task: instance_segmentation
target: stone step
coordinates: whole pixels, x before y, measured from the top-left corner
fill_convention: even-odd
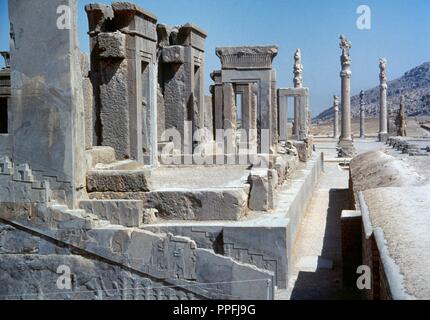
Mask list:
[[[131,170],[127,168],[123,170],[92,170],[87,173],[87,188],[88,192],[147,192],[152,188],[149,180],[151,173],[150,169],[138,170]]]
[[[142,200],[144,209],[150,209],[155,208],[158,212],[158,218],[168,220],[181,220],[204,221],[224,220],[235,221],[242,219],[248,213],[248,206],[249,184],[241,188],[187,189],[165,189],[146,192],[93,192],[88,194],[91,200],[122,200],[126,199],[133,200]]]
[[[106,220],[113,224],[128,227],[141,227],[144,222],[144,210],[143,201],[139,200],[123,200],[89,200],[81,201],[79,205],[81,209],[98,217],[98,218]]]

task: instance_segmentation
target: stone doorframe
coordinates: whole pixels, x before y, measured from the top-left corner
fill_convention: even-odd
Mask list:
[[[294,121],[295,121],[294,125],[297,126],[297,136],[293,136],[292,138],[300,141],[304,141],[308,136],[309,128],[308,129],[309,113],[309,88],[282,88],[278,90],[279,118],[279,123],[280,141],[286,141],[288,137],[287,133],[288,119],[288,105],[285,103],[289,97],[294,98]]]

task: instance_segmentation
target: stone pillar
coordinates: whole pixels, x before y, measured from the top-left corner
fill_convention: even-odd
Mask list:
[[[54,195],[61,195],[62,199],[53,199],[63,201],[71,208],[77,208],[85,186],[85,128],[82,86],[82,74],[80,68],[80,58],[76,30],[77,5],[75,0],[40,0],[36,1],[18,0],[9,0],[9,14],[11,26],[11,82],[13,114],[13,161],[17,164],[28,166],[32,171],[35,179],[39,181],[47,181]],[[56,8],[66,5],[70,10],[70,24],[61,29],[57,27],[59,16]]]
[[[355,154],[355,149],[353,145],[351,130],[351,96],[350,98],[351,90],[350,86],[351,80],[351,65],[350,50],[352,46],[345,36],[340,36],[340,48],[342,49],[341,62],[342,69],[340,74],[341,78],[341,105],[342,109],[341,126],[341,134],[339,144],[340,156],[345,157],[353,157]]]
[[[116,2],[111,5],[90,4],[85,7],[89,21],[91,57],[91,73],[93,82],[95,101],[95,124],[97,140],[97,145],[109,146],[115,149],[118,160],[131,159],[145,164],[152,165],[156,164],[157,146],[157,83],[156,79],[157,61],[156,53],[157,39],[156,25],[157,19],[154,15],[131,3]]]
[[[304,94],[301,95],[297,97],[294,97],[297,99],[298,103],[299,117],[298,116],[299,121],[297,125],[297,140],[302,141],[304,141],[308,136],[308,128],[310,124],[309,121],[308,102],[309,97],[308,88],[303,88]]]
[[[214,84],[212,90],[213,117],[214,121],[214,129],[223,129],[223,88],[221,78],[221,71],[214,71],[211,75],[211,77],[214,82]]]
[[[224,119],[223,128],[226,129],[234,129],[235,131],[237,124],[236,110],[235,101],[235,95],[234,88],[232,83],[224,83],[223,86],[223,107],[224,105],[223,111]]]
[[[388,136],[388,127],[387,106],[387,88],[388,90],[386,70],[387,60],[383,58],[379,60],[380,76],[380,122],[379,137],[379,141],[385,142]]]
[[[360,94],[360,138],[364,139],[365,137],[365,108],[364,95],[364,91],[361,91]]]
[[[278,95],[279,115],[279,127],[280,141],[285,142],[288,140],[288,97],[279,95],[279,91],[278,90]]]
[[[157,27],[159,46],[162,53],[162,61],[159,72],[163,77],[159,77],[160,85],[164,90],[165,124],[167,130],[174,128],[184,137],[186,129],[185,122],[192,122],[192,134],[204,127],[205,121],[204,68],[204,58],[206,33],[198,27],[191,24],[186,24],[182,26],[172,27],[165,25],[158,25]]]
[[[257,121],[258,99],[258,84],[253,82],[250,86],[251,93],[250,110],[250,114],[251,114],[250,118],[251,128],[249,136],[249,143],[251,148],[255,147],[256,152],[258,152],[258,144],[259,146],[261,140],[259,136],[261,126],[259,126]]]
[[[395,124],[396,124],[397,130],[397,135],[400,136],[404,137],[407,136],[406,131],[406,115],[404,105],[404,100],[402,95],[400,98],[400,105],[399,112],[397,116]]]
[[[334,112],[334,121],[333,125],[334,133],[334,138],[337,139],[339,138],[339,100],[338,96],[335,95],[334,98],[333,106]]]
[[[237,116],[234,87],[232,83],[223,83],[223,114],[224,118],[223,125],[223,129],[226,130],[225,133],[226,145],[225,145],[227,153],[232,152],[236,149],[236,138],[237,120]]]
[[[277,149],[277,145],[279,140],[278,121],[278,106],[277,91],[276,70],[272,69],[274,70],[271,70],[271,113],[272,117],[271,122],[271,136],[272,140],[271,142],[272,148]]]
[[[302,88],[303,84],[302,76],[303,72],[303,66],[301,62],[301,50],[297,49],[294,56],[295,63],[294,66],[294,88]],[[297,138],[299,134],[300,112],[300,97],[294,97],[294,118],[293,131],[293,135]]]

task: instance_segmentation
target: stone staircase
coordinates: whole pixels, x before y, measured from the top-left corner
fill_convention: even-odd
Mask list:
[[[231,258],[216,254],[213,250],[198,248],[195,242],[189,238],[166,233],[159,233],[115,224],[83,209],[70,209],[65,205],[52,200],[48,183],[36,181],[29,165],[14,166],[9,159],[1,158],[0,179],[8,179],[12,187],[8,192],[2,192],[0,200],[0,223],[5,223],[41,239],[47,239],[56,245],[68,247],[96,260],[102,260],[138,274],[144,275],[166,287],[173,287],[189,293],[193,297],[200,299],[242,299],[257,300],[272,299],[274,292],[274,273],[261,269],[252,265],[236,261]],[[21,204],[18,198],[26,203]],[[20,190],[17,197],[16,190]],[[126,199],[126,203],[132,202]]]

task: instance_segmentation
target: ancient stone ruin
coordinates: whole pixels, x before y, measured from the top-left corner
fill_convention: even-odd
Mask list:
[[[418,203],[415,218],[425,226],[429,223],[427,216],[417,214],[426,210],[427,202],[420,202],[428,189],[429,138],[406,136],[406,117],[403,100],[396,121],[398,138],[387,132],[387,95],[386,60],[381,59],[380,126],[378,134],[371,137],[367,126],[365,131],[365,97],[361,94],[360,139],[354,140],[351,110],[351,41],[341,35],[341,100],[336,95],[333,102],[334,120],[330,119],[329,137],[315,137],[311,111],[311,90],[303,79],[306,69],[302,62],[302,51],[282,52],[274,45],[218,47],[211,52],[205,47],[210,34],[192,23],[170,26],[148,11],[130,2],[94,3],[84,6],[88,22],[89,55],[81,52],[77,39],[77,0],[9,0],[10,52],[1,52],[6,64],[0,72],[0,300],[22,299],[95,300],[260,300],[346,297],[377,299],[386,298],[429,298],[428,287],[416,289],[416,280],[405,261],[407,247],[400,242],[390,242],[398,231],[414,244],[418,242],[403,227],[408,223],[402,193],[406,193]],[[292,86],[279,87],[274,62],[278,55],[294,55]],[[357,265],[369,264],[378,284],[360,293],[354,286]],[[209,55],[218,56],[221,68],[211,72],[212,84],[205,83],[205,59]],[[68,26],[59,28],[57,7],[70,8]],[[392,263],[387,247],[398,246],[403,256]],[[71,275],[64,285],[59,284],[59,274]],[[409,277],[406,284],[397,276],[403,272]],[[289,118],[289,98],[293,104],[293,119]],[[426,261],[413,260],[426,271]],[[384,219],[383,212],[389,212],[390,222]]]

